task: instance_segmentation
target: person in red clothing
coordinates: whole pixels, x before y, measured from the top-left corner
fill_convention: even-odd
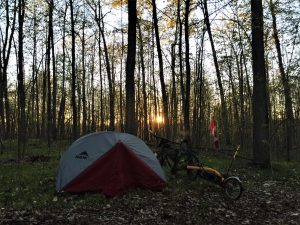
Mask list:
[[[213,114],[209,127],[209,129],[213,137],[214,142],[214,146],[215,150],[219,150],[219,135],[217,130],[216,123],[214,115]]]

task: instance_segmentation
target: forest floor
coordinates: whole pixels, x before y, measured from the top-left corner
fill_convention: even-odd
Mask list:
[[[55,179],[58,157],[46,157],[30,158],[19,163],[2,156],[0,158],[0,224],[50,224],[76,224],[80,225],[89,224],[190,224],[300,224],[300,163],[273,162],[272,169],[262,169],[249,166],[245,161],[233,167],[233,173],[239,176],[243,183],[244,191],[240,199],[234,202],[226,200],[220,187],[200,179],[193,181],[189,180],[183,172],[176,177],[168,175],[168,186],[161,192],[154,192],[143,190],[133,190],[120,197],[107,198],[100,194],[91,194],[73,195],[65,193],[59,194],[55,192]],[[216,165],[223,164],[222,160],[215,158],[209,158],[209,162]]]

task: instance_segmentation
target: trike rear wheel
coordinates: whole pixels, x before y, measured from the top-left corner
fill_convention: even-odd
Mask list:
[[[241,182],[238,177],[228,177],[228,178],[224,180],[223,186],[225,193],[226,197],[231,200],[235,200],[239,199],[241,195],[243,190]]]

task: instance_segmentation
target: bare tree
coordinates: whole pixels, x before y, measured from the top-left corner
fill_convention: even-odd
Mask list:
[[[137,132],[136,126],[135,105],[135,90],[134,77],[136,50],[136,25],[137,21],[136,6],[136,0],[128,0],[128,48],[127,52],[126,73],[126,86],[125,84],[126,92],[126,102],[125,125],[125,131],[131,133],[136,134]]]
[[[273,35],[277,53],[278,63],[281,77],[282,85],[283,83],[285,102],[285,115],[287,120],[286,129],[286,135],[287,160],[290,161],[290,152],[292,149],[294,141],[293,136],[294,138],[294,122],[293,107],[290,87],[288,75],[286,74],[283,62],[283,59],[281,51],[281,47],[279,38],[278,33],[276,15],[276,7],[272,0],[270,0],[270,9],[272,17]]]
[[[178,119],[178,108],[177,110],[178,104],[178,100],[176,86],[176,74],[175,70],[176,66],[176,47],[178,40],[178,27],[180,23],[181,25],[180,12],[180,6],[181,0],[177,0],[176,27],[174,35],[174,41],[171,45],[171,61],[172,81],[172,105],[171,109],[172,121],[172,137],[174,137],[177,135]]]
[[[215,48],[214,41],[212,35],[210,22],[207,4],[207,0],[203,0],[203,5],[202,9],[204,14],[204,20],[209,37],[210,42],[213,56],[214,63],[217,77],[218,85],[220,93],[221,102],[222,114],[222,121],[223,131],[225,135],[225,139],[227,145],[231,143],[229,131],[228,123],[227,106],[225,98],[224,90],[222,81],[218,62],[217,58],[217,54]]]
[[[11,134],[11,112],[8,93],[8,84],[7,73],[12,46],[16,23],[17,5],[17,1],[15,0],[13,2],[13,16],[11,20],[10,15],[10,5],[8,0],[5,0],[4,4],[5,6],[5,30],[3,33],[0,27],[1,33],[1,42],[3,42],[1,47],[1,51],[2,55],[0,57],[1,61],[0,66],[1,64],[0,71],[0,84],[1,88],[0,93],[0,119],[3,121],[2,126],[3,124],[4,133],[5,137],[9,137]],[[4,112],[4,107],[5,109],[5,115]],[[4,102],[3,100],[4,97]]]
[[[189,57],[190,59],[189,42],[189,20],[190,4],[190,0],[186,0],[185,3],[185,47],[186,47],[185,51],[185,55],[186,75],[186,79],[185,96],[183,104],[184,104],[184,121],[185,131],[185,135],[188,141],[189,144],[190,142],[190,95],[191,75],[191,71]]]
[[[66,96],[65,84],[66,76],[66,17],[68,6],[68,5],[66,2],[63,17],[63,25],[62,29],[63,33],[63,42],[62,65],[62,76],[61,95],[59,110],[58,117],[59,134],[61,138],[64,136],[65,132],[65,116]]]
[[[140,22],[138,22],[139,40],[139,45],[140,49],[139,49],[141,65],[142,73],[142,84],[143,102],[143,134],[144,140],[148,140],[149,136],[148,127],[148,119],[147,121],[148,115],[147,99],[146,85],[146,81],[145,66],[144,57],[143,38],[141,29]]]
[[[56,62],[54,44],[54,38],[53,21],[53,17],[54,5],[54,1],[52,0],[50,0],[50,6],[48,7],[51,7],[50,11],[52,15],[51,18],[49,17],[52,21],[51,24],[51,45],[52,65],[52,81],[53,85],[52,94],[52,124],[51,122],[52,127],[51,131],[53,139],[56,140],[57,132],[57,112],[56,108],[57,104],[57,83],[56,66]],[[49,33],[50,31],[50,25],[49,27]]]
[[[72,92],[71,103],[73,114],[73,131],[72,135],[74,140],[77,138],[78,134],[78,130],[77,113],[76,94],[76,84],[77,80],[76,75],[76,70],[75,65],[76,67],[75,46],[75,22],[73,4],[73,0],[70,0],[69,3],[70,3],[71,21],[71,36],[72,40],[71,59],[71,88]]]
[[[93,4],[92,2],[88,2],[89,8],[93,11],[95,20],[97,24],[103,43],[103,47],[105,59],[105,64],[109,87],[109,110],[110,114],[109,123],[109,129],[114,131],[115,127],[115,109],[114,111],[115,103],[115,95],[114,86],[115,86],[112,72],[111,71],[111,67],[109,57],[109,51],[107,45],[107,43],[104,31],[104,24],[102,12],[102,7],[100,3],[100,0],[98,0],[98,2]],[[101,56],[99,52],[99,57]],[[100,44],[100,39],[99,42]]]
[[[152,0],[153,14],[153,21],[154,25],[155,35],[157,50],[158,57],[159,63],[159,74],[161,87],[163,106],[163,115],[166,127],[166,134],[167,138],[170,134],[169,119],[169,111],[168,106],[169,108],[167,92],[166,91],[166,87],[164,79],[164,70],[163,63],[162,52],[161,48],[159,32],[158,27],[157,11],[156,6],[156,0]]]
[[[111,68],[109,58],[109,53],[108,49],[104,32],[104,25],[102,13],[100,3],[98,4],[99,8],[99,11],[102,18],[101,21],[101,26],[99,21],[99,31],[100,31],[103,42],[104,51],[105,57],[105,62],[107,75],[108,79],[109,89],[109,105],[110,119],[109,128],[110,130],[114,130],[115,116],[115,109],[114,111],[115,103],[115,99],[114,84],[114,80],[111,72]]]
[[[46,53],[46,66],[47,86],[47,91],[48,89],[47,96],[47,135],[48,145],[49,147],[51,143],[51,139],[53,135],[52,126],[53,126],[53,122],[52,118],[53,114],[52,107],[52,102],[51,83],[51,68],[50,70],[51,64],[51,50],[53,46],[53,12],[54,4],[53,0],[50,0],[48,3],[49,16],[48,21],[48,35]],[[53,70],[54,72],[54,68],[52,68]]]
[[[24,81],[25,77],[24,70],[24,57],[23,46],[24,34],[23,30],[25,14],[25,0],[19,0],[18,5],[18,22],[19,26],[18,37],[18,73],[17,77],[18,85],[18,109],[19,107],[18,114],[18,160],[24,157],[25,150],[26,134],[26,118],[25,113],[26,101],[25,94]]]
[[[264,166],[269,167],[270,165],[269,135],[269,129],[268,106],[268,96],[266,88],[267,83],[266,78],[265,60],[264,53],[264,47],[263,24],[263,13],[262,0],[251,0],[251,14],[252,36],[252,51],[253,73],[253,149],[254,163]]]
[[[86,89],[86,72],[85,53],[86,55],[85,48],[86,43],[85,36],[85,29],[86,23],[85,19],[85,14],[84,12],[84,16],[82,28],[82,108],[82,130],[83,134],[86,134],[87,130],[87,108]]]

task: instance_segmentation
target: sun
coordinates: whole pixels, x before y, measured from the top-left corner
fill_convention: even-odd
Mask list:
[[[158,124],[164,123],[164,120],[162,116],[159,115],[155,117],[157,118],[155,119]]]

